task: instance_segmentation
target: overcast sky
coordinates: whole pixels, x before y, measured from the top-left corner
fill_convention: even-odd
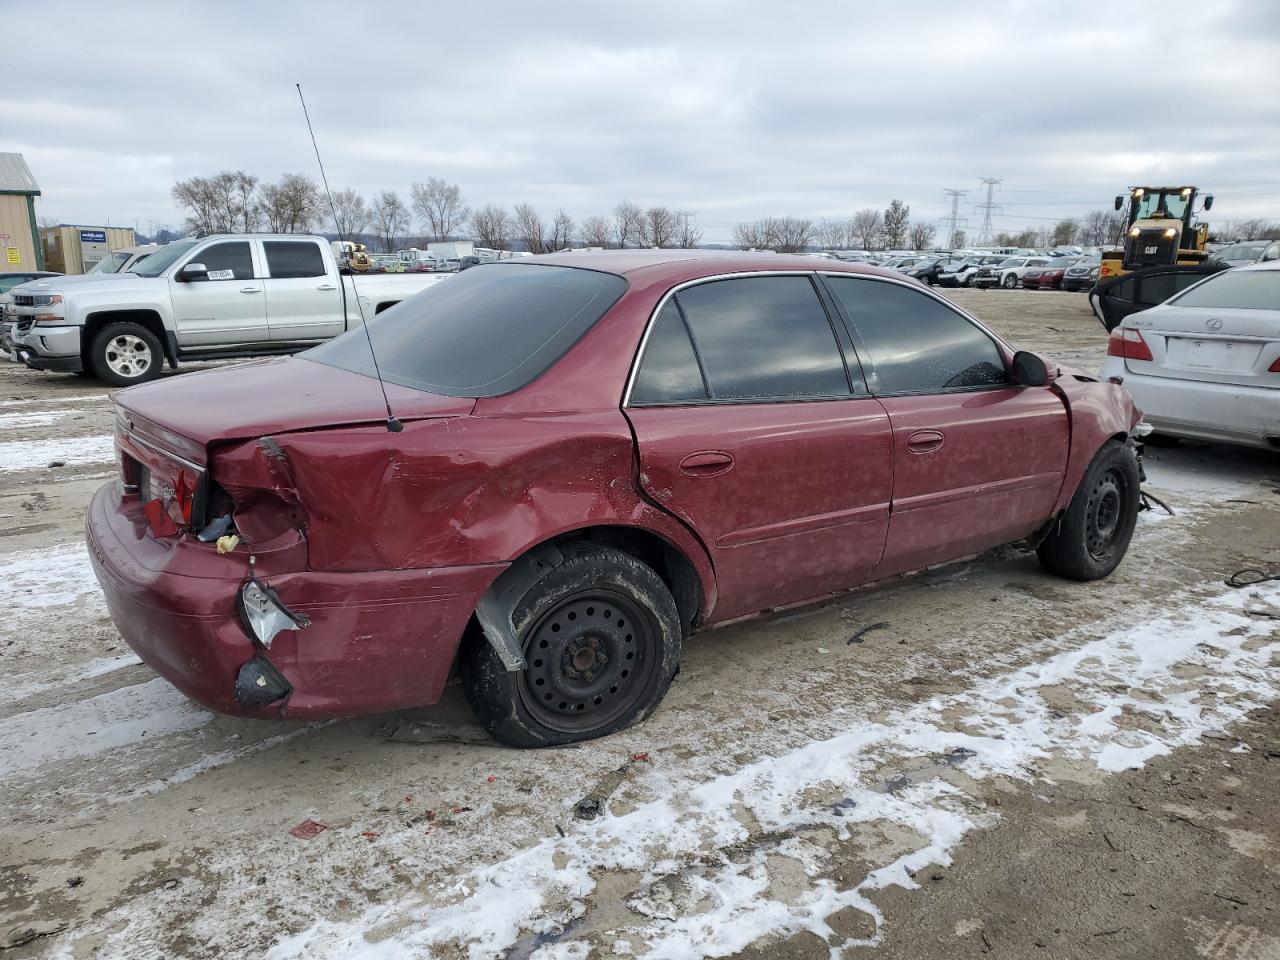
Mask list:
[[[1217,196],[1211,220],[1280,216],[1280,3],[1240,3],[1046,4],[700,2],[350,3],[127,3],[0,0],[6,26],[0,94],[0,150],[22,152],[44,192],[37,212],[67,222],[181,226],[169,189],[176,179],[233,168],[274,180],[285,172],[316,173],[293,83],[302,82],[332,185],[370,194],[437,175],[460,185],[468,204],[531,202],[550,215],[561,205],[576,217],[605,213],[621,198],[695,212],[708,240],[729,239],[733,223],[771,214],[834,218],[899,197],[911,204],[913,218],[936,223],[948,210],[944,187],[970,190],[962,209],[976,233],[982,177],[1002,177],[996,229],[1014,231],[1105,206],[1127,185],[1145,182],[1197,183]]]

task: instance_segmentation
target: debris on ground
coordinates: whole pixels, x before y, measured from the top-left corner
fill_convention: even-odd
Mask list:
[[[891,625],[887,622],[877,622],[861,629],[854,633],[852,637],[847,641],[847,645],[863,642],[867,634],[878,629],[888,628]]]
[[[66,922],[39,922],[31,925],[15,927],[8,931],[0,942],[0,949],[9,949],[22,946],[42,938],[55,935],[67,928]]]
[[[328,829],[328,825],[308,818],[291,829],[289,833],[296,838],[304,840],[308,840],[312,839]]]
[[[421,721],[408,718],[394,718],[384,722],[375,729],[374,733],[388,742],[428,744],[444,743],[489,744],[493,742],[481,728],[437,721]]]
[[[648,753],[634,754],[623,764],[603,777],[588,794],[578,801],[574,809],[575,817],[582,820],[593,820],[605,811],[605,805],[610,797],[626,779],[631,768],[635,763],[648,762]]]

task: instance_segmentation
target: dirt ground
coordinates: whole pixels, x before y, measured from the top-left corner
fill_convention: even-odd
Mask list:
[[[7,957],[537,958],[644,957],[1138,957],[1276,960],[1280,950],[1280,583],[1234,591],[1223,577],[1246,565],[1280,570],[1280,455],[1212,445],[1148,448],[1148,485],[1176,514],[1143,513],[1128,559],[1108,580],[1074,584],[1042,574],[1034,558],[1009,549],[905,577],[818,605],[695,635],[665,704],[643,725],[574,749],[521,752],[496,747],[474,723],[456,686],[437,707],[399,715],[317,724],[234,721],[193,706],[129,654],[107,617],[80,541],[83,512],[93,491],[112,475],[111,412],[100,384],[0,363],[0,673],[0,955]],[[1080,294],[958,290],[953,298],[1017,344],[1096,371],[1106,338]],[[603,782],[613,787],[599,818],[578,819],[574,805]],[[324,827],[308,840],[290,832],[308,819]],[[407,731],[417,742],[389,742],[388,729]]]

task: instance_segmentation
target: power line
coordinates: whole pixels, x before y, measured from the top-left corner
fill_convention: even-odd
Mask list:
[[[989,244],[992,239],[993,228],[992,219],[992,214],[996,212],[1003,212],[1001,207],[993,202],[994,188],[1003,182],[1000,178],[979,178],[982,183],[986,185],[986,199],[984,203],[975,206],[975,211],[982,211],[984,216],[978,241],[979,245]]]
[[[949,224],[947,232],[947,248],[955,248],[955,237],[958,229],[962,224],[967,226],[967,220],[959,215],[959,205],[962,198],[966,195],[967,191],[953,188],[944,188],[944,194],[951,199],[951,211],[948,217],[943,218],[943,222]]]

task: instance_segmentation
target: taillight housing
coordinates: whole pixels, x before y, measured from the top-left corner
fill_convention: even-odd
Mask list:
[[[1276,357],[1278,358],[1269,366],[1268,371],[1275,373],[1280,373],[1280,357]]]
[[[1118,327],[1112,331],[1109,338],[1107,351],[1108,355],[1136,361],[1153,361],[1153,356],[1149,347],[1139,330],[1130,328],[1122,328]]]

